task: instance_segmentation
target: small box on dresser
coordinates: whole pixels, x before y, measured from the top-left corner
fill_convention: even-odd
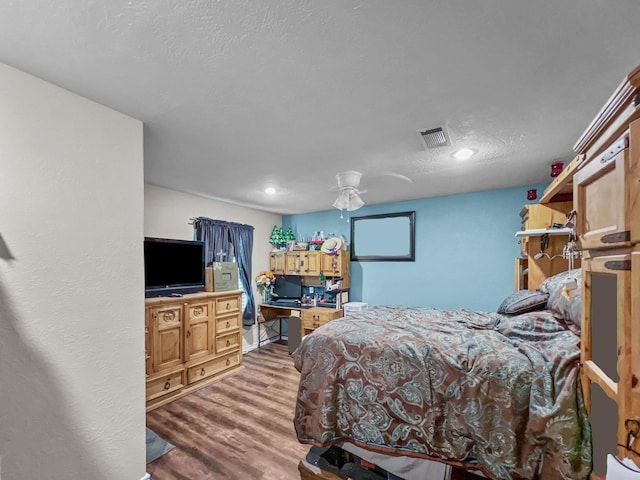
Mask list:
[[[239,273],[238,264],[233,262],[213,262],[212,266],[205,269],[206,275],[206,292],[217,292],[232,291],[238,289],[238,277]]]

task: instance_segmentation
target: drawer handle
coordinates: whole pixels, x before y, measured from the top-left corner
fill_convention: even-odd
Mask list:
[[[228,302],[226,305],[226,310],[230,310],[231,308],[231,306]]]
[[[229,360],[228,358],[226,361],[226,366],[229,366],[231,362],[230,358]]]
[[[170,389],[171,385],[170,381],[168,379],[164,385],[164,390],[166,390]]]
[[[314,322],[313,324],[314,328],[318,328],[320,326],[319,322]]]
[[[191,334],[191,333],[188,329],[186,333],[186,338],[190,338]]]
[[[226,346],[229,347],[231,344],[230,340],[227,340],[226,342]]]
[[[226,328],[230,328],[230,323],[228,320],[226,323]]]
[[[205,374],[206,373],[204,368],[202,368],[200,374],[200,376],[204,376]]]

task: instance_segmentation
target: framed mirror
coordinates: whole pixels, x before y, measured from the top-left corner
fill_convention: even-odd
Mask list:
[[[351,261],[415,261],[415,211],[373,215],[351,218],[351,248],[350,257]]]

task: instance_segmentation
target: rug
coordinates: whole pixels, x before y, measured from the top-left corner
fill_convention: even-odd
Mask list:
[[[161,438],[154,432],[148,428],[146,428],[146,464],[150,463],[168,452],[176,447]]]

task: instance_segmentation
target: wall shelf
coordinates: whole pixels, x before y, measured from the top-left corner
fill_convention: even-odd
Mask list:
[[[531,229],[519,231],[515,233],[515,236],[518,237],[541,236],[547,234],[550,236],[563,235],[570,235],[571,229],[567,227],[563,228],[547,229]]]

